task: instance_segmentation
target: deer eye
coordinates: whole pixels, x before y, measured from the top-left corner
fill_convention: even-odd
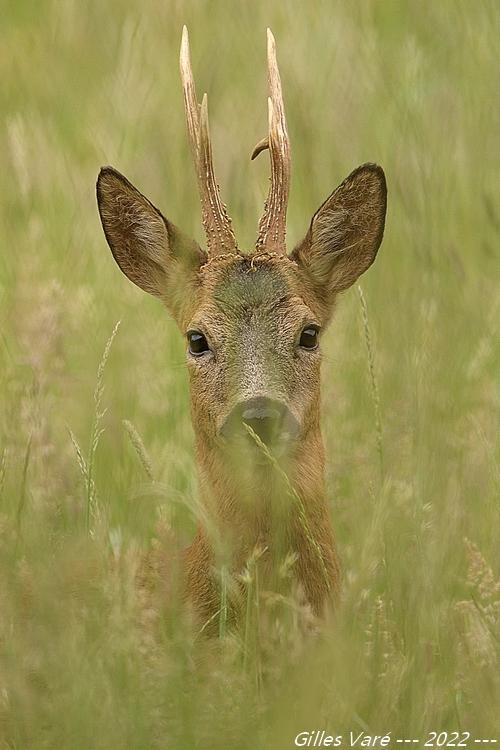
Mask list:
[[[309,325],[303,329],[300,337],[299,346],[306,350],[313,350],[317,348],[318,342],[319,328],[314,325]]]
[[[194,330],[190,330],[187,334],[189,353],[195,356],[199,356],[211,350],[210,349],[206,338],[201,332]]]

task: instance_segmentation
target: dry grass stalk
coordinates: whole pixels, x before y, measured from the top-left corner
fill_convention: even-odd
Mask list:
[[[128,435],[130,442],[134,449],[145,472],[150,481],[154,483],[154,475],[152,462],[144,443],[139,433],[131,421],[127,420],[122,420],[122,423]]]
[[[364,333],[367,352],[372,397],[374,408],[376,433],[377,449],[379,457],[381,477],[383,477],[383,452],[382,429],[379,392],[375,371],[374,351],[369,324],[368,309],[362,288],[359,284],[357,287],[361,306]]]

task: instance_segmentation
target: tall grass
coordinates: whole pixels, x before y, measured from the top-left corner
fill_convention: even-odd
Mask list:
[[[375,373],[374,350],[370,330],[367,304],[363,292],[362,287],[358,285],[358,292],[361,306],[363,325],[364,330],[370,380],[374,411],[377,447],[380,463],[380,470],[381,478],[383,478],[383,458],[382,435],[382,426],[380,410],[380,400],[377,381]]]
[[[498,738],[499,664],[499,480],[498,419],[499,325],[497,88],[499,3],[485,0],[378,2],[251,3],[112,0],[108,3],[6,0],[0,26],[0,85],[2,201],[0,205],[0,748],[70,748],[290,748],[298,731],[326,728],[331,734],[365,731],[424,739],[428,731],[469,731],[472,738]],[[95,206],[94,185],[99,166],[109,162],[122,171],[182,229],[202,241],[195,178],[189,162],[177,57],[183,23],[189,26],[195,74],[201,92],[208,89],[217,173],[242,246],[252,246],[267,187],[267,159],[250,163],[248,154],[266,130],[265,28],[270,25],[276,37],[293,151],[293,181],[288,223],[290,244],[301,237],[320,202],[359,162],[378,161],[386,171],[390,197],[385,237],[376,263],[362,280],[362,297],[353,289],[344,295],[324,342],[323,421],[328,461],[327,484],[344,575],[342,600],[335,622],[320,635],[311,635],[307,608],[299,599],[276,603],[261,589],[258,549],[241,575],[249,602],[243,632],[234,634],[223,605],[211,653],[159,588],[138,587],[147,550],[153,550],[161,580],[163,557],[188,543],[202,511],[198,499],[182,338],[157,302],[140,293],[119,273],[106,246]],[[101,353],[118,317],[121,334]],[[263,624],[259,633],[253,627],[257,607]],[[223,578],[228,599],[234,582]]]

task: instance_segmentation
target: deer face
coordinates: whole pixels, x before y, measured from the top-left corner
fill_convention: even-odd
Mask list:
[[[290,165],[289,147],[273,38],[268,36],[269,92],[269,136],[257,146],[254,155],[266,148],[270,149],[272,172],[270,189],[254,253],[240,253],[225,209],[220,199],[213,172],[205,95],[200,109],[196,102],[186,36],[184,31],[181,62],[188,125],[199,184],[208,248],[204,251],[162,215],[137,189],[111,167],[102,169],[97,184],[98,205],[106,238],[121,270],[142,289],[160,298],[174,317],[186,339],[187,363],[191,381],[192,411],[197,433],[207,443],[224,447],[249,439],[249,428],[279,453],[290,452],[318,422],[321,348],[321,334],[330,319],[337,294],[346,289],[373,263],[382,238],[386,206],[386,189],[383,169],[371,163],[358,168],[335,190],[314,215],[305,237],[288,256],[285,244],[285,221]]]
[[[200,301],[187,327],[187,356],[193,396],[193,408],[196,424],[205,425],[209,436],[224,443],[237,443],[249,439],[245,424],[252,428],[262,440],[280,452],[291,447],[306,428],[312,412],[311,405],[318,395],[320,354],[319,347],[320,315],[304,300],[297,268],[293,262],[279,262],[264,256],[259,259],[243,258],[215,263],[201,274],[199,293]]]

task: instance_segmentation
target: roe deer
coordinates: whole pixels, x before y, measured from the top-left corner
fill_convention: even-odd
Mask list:
[[[276,591],[280,586],[277,568],[290,551],[293,558],[292,575],[315,615],[324,615],[339,588],[339,568],[325,494],[324,477],[325,459],[320,424],[320,338],[332,315],[337,294],[349,288],[374,260],[383,236],[387,193],[384,173],[380,166],[367,163],[354,170],[315,212],[304,239],[288,255],[285,243],[285,223],[289,192],[291,159],[274,38],[267,30],[269,135],[255,147],[252,157],[269,148],[271,171],[270,185],[254,251],[241,253],[214,176],[206,94],[198,105],[190,60],[187,29],[183,30],[180,65],[189,138],[198,181],[207,250],[188,238],[125,178],[111,167],[102,168],[97,181],[97,200],[104,233],[117,264],[132,282],[162,301],[186,337],[192,413],[201,497],[207,523],[200,527],[183,557],[183,591],[202,624],[213,621],[221,606],[221,587],[214,570],[219,564],[236,579],[257,546],[261,549],[262,586]]]

